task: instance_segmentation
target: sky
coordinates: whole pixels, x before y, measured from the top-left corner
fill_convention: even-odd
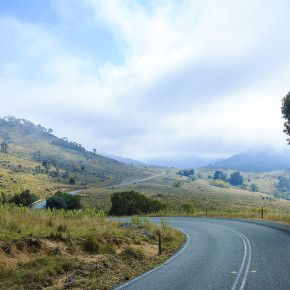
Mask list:
[[[24,118],[53,130],[55,135],[81,144],[87,149],[128,157],[152,164],[190,166],[257,148],[270,147],[279,150],[288,150],[281,112],[281,101],[290,89],[290,2],[286,0],[162,0],[158,1],[150,0],[0,0],[0,117],[12,115],[18,118]]]

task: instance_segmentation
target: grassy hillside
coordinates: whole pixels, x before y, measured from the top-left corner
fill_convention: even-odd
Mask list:
[[[41,196],[44,196],[60,188],[73,188],[68,184],[71,177],[76,181],[74,188],[97,187],[103,187],[146,177],[155,174],[157,170],[153,170],[147,167],[128,165],[109,158],[104,157],[85,150],[81,144],[71,142],[64,138],[60,139],[53,135],[51,129],[46,129],[37,124],[37,126],[26,120],[10,117],[0,119],[0,142],[8,145],[7,150],[3,150],[0,154],[0,191],[5,193],[12,194],[26,188]],[[48,161],[51,168],[47,171],[42,165],[43,161]]]
[[[272,195],[260,192],[252,192],[247,190],[243,190],[237,187],[223,188],[216,187],[209,184],[209,180],[205,177],[208,169],[198,169],[196,174],[203,172],[203,179],[198,179],[193,182],[190,178],[178,176],[174,170],[166,174],[155,179],[144,181],[141,183],[131,184],[121,188],[102,190],[84,190],[83,195],[83,203],[87,206],[93,206],[108,212],[111,205],[110,197],[113,192],[128,190],[133,190],[138,191],[147,195],[158,199],[167,204],[168,214],[182,214],[181,205],[187,202],[195,204],[195,212],[199,215],[205,215],[207,209],[208,215],[217,216],[241,216],[255,218],[260,216],[260,210],[263,206],[268,213],[268,217],[272,220],[290,222],[290,202],[285,200],[274,198]],[[267,180],[265,187],[270,189],[268,177],[264,177],[260,175],[256,177],[261,182]],[[175,180],[181,180],[183,184],[179,187],[174,187],[173,184]],[[250,177],[254,179],[254,172]],[[282,174],[277,172],[276,175]],[[276,213],[276,219],[274,216]]]

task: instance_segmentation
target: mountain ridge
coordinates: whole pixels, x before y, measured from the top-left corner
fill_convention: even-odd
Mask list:
[[[272,150],[263,150],[259,151],[250,151],[237,154],[225,159],[215,162],[213,166],[220,167],[225,167],[233,169],[242,171],[255,172],[266,172],[282,170],[288,169],[290,166],[290,152],[279,152]]]

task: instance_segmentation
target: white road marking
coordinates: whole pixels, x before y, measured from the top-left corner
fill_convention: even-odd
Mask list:
[[[239,289],[242,290],[244,289],[249,271],[251,262],[251,258],[252,254],[251,246],[250,242],[247,237],[240,232],[234,229],[227,227],[218,225],[214,225],[216,226],[230,231],[234,233],[239,236],[242,240],[244,244],[244,254],[240,269],[238,273],[238,275],[231,289],[231,290],[235,290],[239,282],[241,276],[244,270],[245,266],[246,259],[248,258],[247,266],[246,267],[242,281]]]

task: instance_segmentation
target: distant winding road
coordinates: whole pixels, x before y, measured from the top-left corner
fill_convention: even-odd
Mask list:
[[[123,186],[131,184],[140,182],[151,179],[156,178],[165,174],[165,172],[163,172],[161,173],[153,176],[147,177],[142,179],[129,182],[115,185],[110,186],[102,188],[97,188],[102,190],[105,189],[112,189],[114,188]],[[46,200],[38,202],[37,203],[32,205],[31,208],[32,209],[45,209],[46,207]],[[69,192],[69,194],[76,194],[80,192],[81,192],[81,190],[77,190],[75,191]]]
[[[239,220],[237,219],[168,217],[169,225],[184,232],[187,237],[186,242],[179,252],[174,255],[162,265],[148,272],[114,288],[115,289],[159,289],[218,289],[216,290],[227,289],[233,290],[238,289],[276,289],[290,290],[290,227],[267,222]],[[159,223],[160,218],[150,218],[155,223]]]

